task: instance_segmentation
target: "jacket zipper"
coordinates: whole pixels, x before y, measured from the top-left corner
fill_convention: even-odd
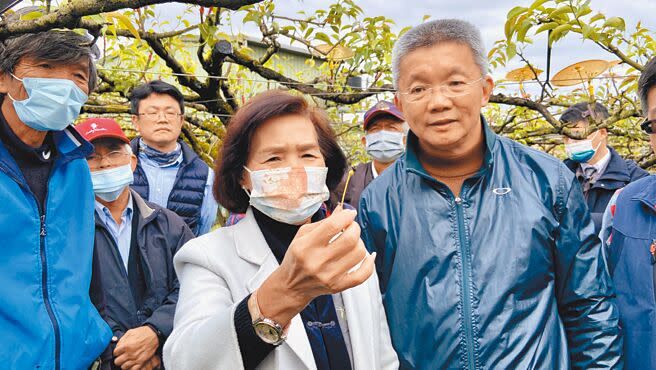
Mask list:
[[[44,300],[45,307],[52,324],[55,336],[55,369],[60,370],[60,333],[59,326],[53,311],[50,300],[47,287],[48,272],[47,271],[47,261],[45,247],[46,227],[45,220],[46,222],[45,209],[43,213],[40,217],[40,254],[42,269],[42,293]],[[46,196],[46,202],[47,200],[47,194]]]
[[[462,282],[461,287],[461,291],[463,307],[463,315],[465,330],[466,343],[467,365],[468,369],[472,370],[476,369],[474,355],[474,346],[472,317],[471,313],[472,289],[471,282],[469,277],[471,269],[469,257],[469,244],[465,235],[464,212],[461,198],[458,195],[454,200],[457,213],[458,223],[458,231],[462,265],[461,274]]]
[[[48,277],[47,268],[47,261],[45,251],[46,224],[45,205],[47,202],[48,192],[46,187],[46,196],[44,202],[44,209],[42,209],[37,200],[35,195],[30,188],[7,170],[4,166],[0,166],[8,176],[12,178],[18,185],[22,187],[30,194],[31,194],[37,206],[38,213],[40,224],[39,228],[40,240],[40,259],[42,271],[42,278],[41,285],[44,302],[45,307],[52,325],[55,337],[55,369],[60,370],[60,331],[58,323],[51,305],[47,288],[47,281]],[[53,163],[53,169],[51,169],[51,175],[54,169],[54,164]]]

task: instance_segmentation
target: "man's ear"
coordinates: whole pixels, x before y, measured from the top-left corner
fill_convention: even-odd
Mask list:
[[[11,82],[12,77],[10,73],[6,72],[4,73],[0,73],[0,94],[5,94],[9,91],[9,87]]]
[[[141,133],[138,115],[134,114],[132,115],[131,116],[131,120],[134,127],[137,132],[141,135]]]
[[[134,172],[137,166],[138,160],[137,156],[135,154],[131,154],[131,167],[133,172]]]
[[[363,147],[366,147],[366,137],[364,136],[361,137],[361,142]]]
[[[490,75],[488,74],[483,78],[482,82],[483,92],[481,104],[482,106],[486,106],[488,104],[489,100],[494,88],[494,81]]]

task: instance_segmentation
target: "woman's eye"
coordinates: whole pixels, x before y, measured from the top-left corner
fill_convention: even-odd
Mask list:
[[[304,154],[302,157],[305,158],[317,158],[317,156],[313,154],[309,153]]]
[[[466,83],[463,81],[455,80],[457,81],[451,81],[449,82],[449,86],[460,86]]]
[[[272,157],[268,158],[265,162],[274,162],[280,160],[280,157]]]

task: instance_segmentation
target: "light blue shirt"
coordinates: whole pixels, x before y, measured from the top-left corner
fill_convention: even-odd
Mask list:
[[[129,194],[128,204],[121,217],[121,223],[119,226],[112,216],[108,208],[96,200],[95,203],[95,207],[96,213],[115,241],[119,253],[125,268],[126,274],[128,270],[128,262],[130,250],[132,229],[133,203],[131,194]]]
[[[181,153],[177,160],[170,164],[163,166],[149,159],[144,152],[139,152],[139,160],[148,180],[149,190],[149,196],[148,200],[165,208],[167,207],[169,196],[173,188],[178,171],[183,160],[183,154]],[[202,235],[210,231],[215,221],[218,209],[218,204],[215,200],[212,194],[212,186],[214,179],[214,172],[210,167],[207,180],[205,187],[198,230],[198,236]]]

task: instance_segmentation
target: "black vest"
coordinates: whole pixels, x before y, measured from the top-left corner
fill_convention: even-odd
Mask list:
[[[166,208],[170,209],[182,217],[194,234],[198,233],[205,188],[209,172],[209,166],[196,155],[196,154],[186,143],[179,141],[182,149],[183,159],[176,176],[175,181],[167,202]],[[133,189],[146,200],[149,200],[149,186],[147,177],[139,161],[134,172],[134,181],[131,187]],[[139,138],[135,138],[131,143],[132,150],[137,156],[139,152]]]

